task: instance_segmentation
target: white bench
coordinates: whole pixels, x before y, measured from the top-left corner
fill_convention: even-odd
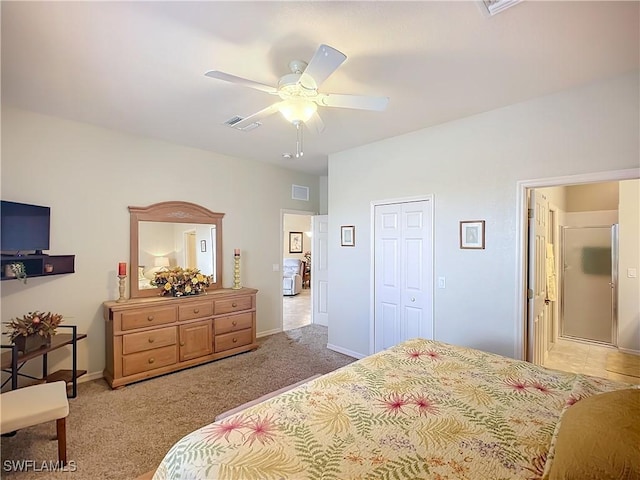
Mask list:
[[[60,381],[49,383],[39,384],[11,390],[0,395],[0,433],[5,434],[46,422],[56,420],[58,448],[58,460],[63,465],[67,463],[66,442],[66,418],[69,413],[66,382]]]

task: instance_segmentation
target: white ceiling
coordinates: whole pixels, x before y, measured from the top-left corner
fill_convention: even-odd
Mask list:
[[[480,2],[79,2],[2,2],[2,100],[3,104],[243,158],[253,159],[313,173],[326,174],[328,154],[631,71],[639,69],[639,1],[522,2],[492,17],[485,13]],[[347,54],[347,61],[319,88],[322,92],[389,96],[391,100],[385,113],[321,107],[319,111],[327,129],[321,134],[306,133],[303,158],[284,160],[282,153],[295,151],[295,128],[277,113],[263,120],[260,128],[245,133],[223,125],[224,121],[235,115],[246,117],[278,99],[265,93],[205,77],[207,70],[220,70],[273,86],[287,70],[290,59],[309,60],[322,42]]]

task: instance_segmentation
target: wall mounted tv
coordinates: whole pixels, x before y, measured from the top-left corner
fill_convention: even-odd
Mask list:
[[[0,250],[4,253],[14,253],[35,251],[36,254],[42,254],[42,250],[48,250],[50,238],[50,207],[26,204],[2,200],[0,204],[0,215],[1,219],[0,230]]]

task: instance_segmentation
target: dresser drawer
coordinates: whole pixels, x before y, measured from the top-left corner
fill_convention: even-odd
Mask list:
[[[251,309],[252,307],[252,296],[243,296],[231,299],[225,300],[216,300],[214,303],[214,313],[217,315],[239,311]]]
[[[242,346],[251,344],[253,340],[253,329],[247,329],[220,335],[215,335],[214,339],[215,351],[216,353]]]
[[[175,307],[161,307],[157,308],[141,310],[122,313],[122,330],[129,330],[144,327],[172,323],[177,320],[176,309]]]
[[[192,319],[209,317],[213,315],[213,304],[210,300],[209,302],[195,303],[180,306],[178,316],[180,321],[188,320]]]
[[[172,345],[147,351],[126,355],[122,357],[123,375],[126,376],[131,375],[174,364],[177,362],[178,354],[178,350],[176,345]]]
[[[122,349],[122,353],[126,355],[134,353],[177,344],[177,327],[166,327],[150,331],[127,334],[122,337],[123,344]]]
[[[214,325],[215,334],[218,335],[236,331],[253,327],[253,312],[249,313],[244,313],[231,316],[215,318]]]

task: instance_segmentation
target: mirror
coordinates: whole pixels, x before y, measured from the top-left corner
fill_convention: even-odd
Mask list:
[[[210,275],[212,279],[209,289],[222,288],[222,223],[223,213],[216,213],[193,203],[173,201],[159,203],[146,207],[129,207],[130,215],[130,259],[131,269],[130,294],[131,298],[159,296],[159,289],[151,285],[155,273],[163,269],[179,266],[183,268],[198,268],[203,274]]]

